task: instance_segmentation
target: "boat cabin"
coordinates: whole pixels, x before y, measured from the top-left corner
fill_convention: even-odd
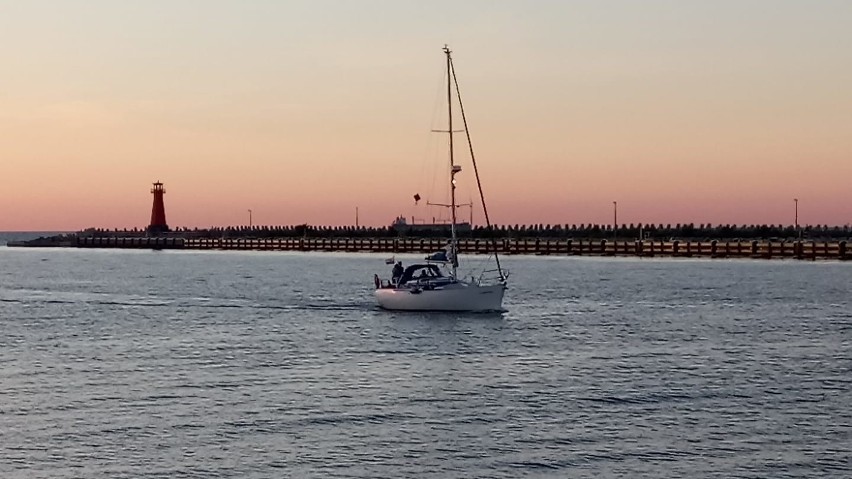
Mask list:
[[[398,282],[401,285],[411,281],[415,281],[423,279],[430,279],[443,278],[443,275],[437,265],[433,264],[417,264],[406,267]]]

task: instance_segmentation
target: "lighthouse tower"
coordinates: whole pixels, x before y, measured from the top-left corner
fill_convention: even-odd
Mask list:
[[[156,234],[169,231],[166,221],[165,211],[163,197],[165,190],[162,183],[158,181],[154,183],[151,192],[154,195],[150,226],[148,226],[148,232]]]

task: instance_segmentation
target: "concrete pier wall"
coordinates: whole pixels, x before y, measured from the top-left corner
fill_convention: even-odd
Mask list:
[[[467,254],[487,254],[496,250],[500,254],[546,255],[625,256],[652,257],[656,256],[726,258],[771,258],[852,260],[847,242],[789,241],[743,241],[731,242],[707,241],[627,241],[552,239],[515,239],[505,238],[496,240],[478,239],[463,239],[459,241],[460,252]],[[219,250],[300,251],[403,253],[432,253],[445,247],[448,240],[435,238],[297,238],[254,239],[244,238],[109,237],[80,237],[73,246],[84,248],[129,248]]]

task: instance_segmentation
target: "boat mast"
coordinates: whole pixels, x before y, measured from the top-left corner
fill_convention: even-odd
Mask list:
[[[459,106],[472,163],[483,209],[483,213],[486,223],[487,230],[491,233],[492,226],[490,220],[480,179],[470,136],[470,132],[467,123],[460,91],[454,69],[454,68],[447,52],[450,74],[455,85]],[[506,275],[502,269],[494,240],[492,236],[489,243],[493,246],[493,252],[499,276],[501,282],[505,283],[506,279]]]
[[[451,242],[450,246],[452,255],[452,264],[453,268],[452,273],[453,277],[457,278],[458,259],[457,261],[456,202],[455,193],[456,187],[455,174],[461,170],[455,165],[454,158],[453,127],[452,104],[452,86],[453,80],[452,75],[451,52],[446,44],[443,49],[446,56],[447,70],[447,87],[448,109],[449,158],[450,163],[451,211]]]

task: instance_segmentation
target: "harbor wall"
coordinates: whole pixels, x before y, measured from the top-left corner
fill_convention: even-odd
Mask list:
[[[816,260],[821,259],[847,260],[852,258],[846,241],[727,241],[633,241],[504,238],[495,240],[479,239],[461,239],[458,244],[460,252],[467,254],[487,254],[495,251],[507,255],[550,255],[658,257],[755,258],[765,259],[782,258]],[[85,248],[136,248],[159,249],[227,250],[288,251],[366,252],[392,254],[416,253],[428,254],[446,247],[447,239],[441,238],[191,238],[165,237],[80,237],[66,246]]]

